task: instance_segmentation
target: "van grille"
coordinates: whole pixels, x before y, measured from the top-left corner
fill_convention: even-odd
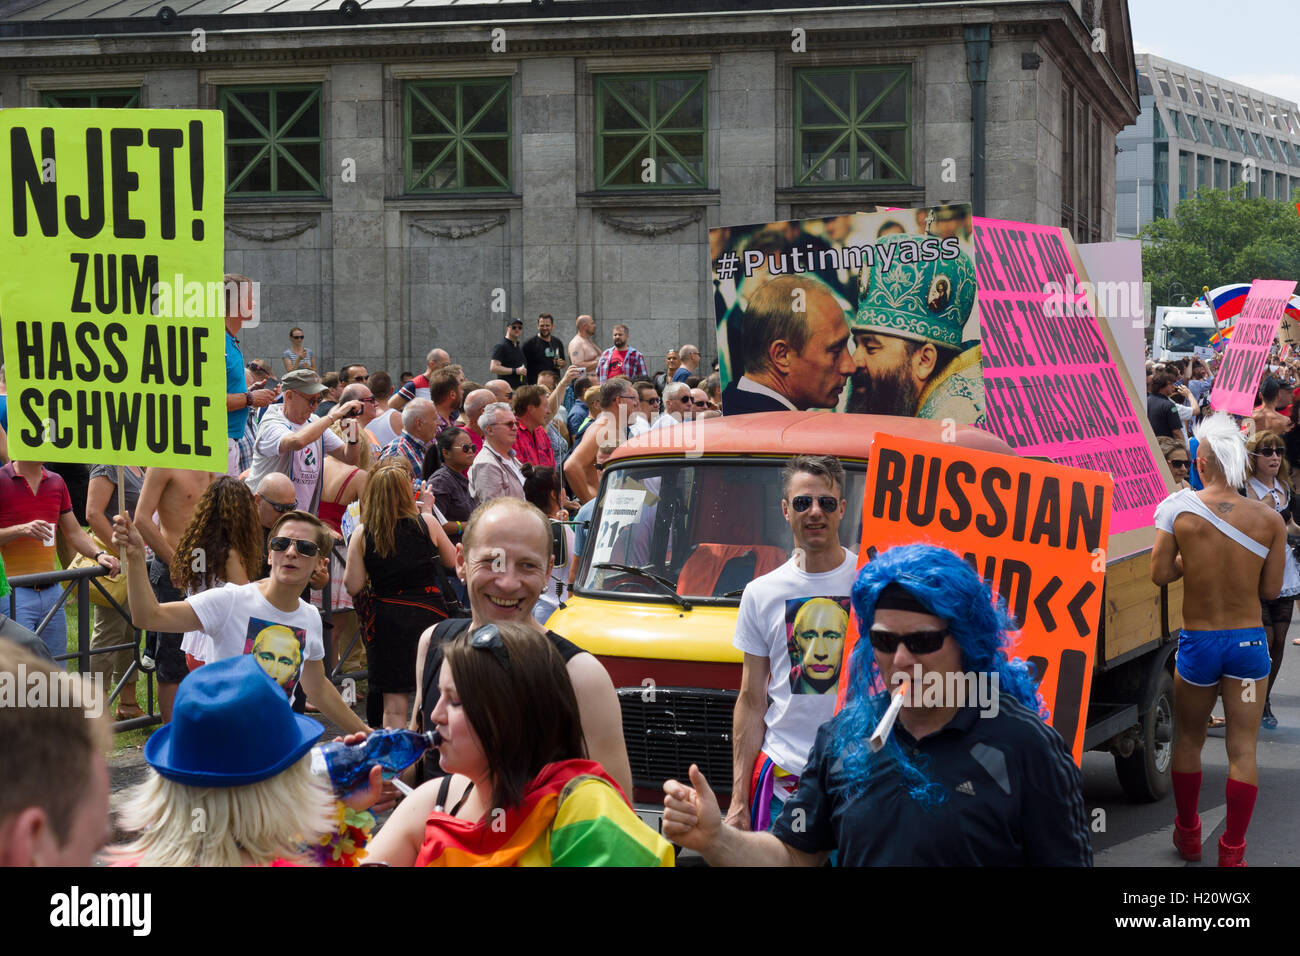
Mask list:
[[[729,794],[732,782],[732,721],[737,692],[691,688],[633,687],[618,689],[622,713],[624,734],[635,787],[659,789],[666,779],[688,780],[689,765],[696,763],[715,791]]]

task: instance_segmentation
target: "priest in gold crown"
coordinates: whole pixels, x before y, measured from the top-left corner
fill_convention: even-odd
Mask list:
[[[983,424],[985,419],[985,395],[978,342],[965,343],[962,336],[976,302],[976,271],[970,256],[959,248],[955,257],[948,257],[953,246],[946,244],[944,255],[928,260],[914,250],[921,237],[891,234],[880,245],[899,245],[886,268],[874,267],[864,261],[859,277],[858,307],[852,326],[855,366],[847,408],[848,412],[885,414],[934,419],[950,418],[962,424]],[[900,247],[912,244],[906,252]]]

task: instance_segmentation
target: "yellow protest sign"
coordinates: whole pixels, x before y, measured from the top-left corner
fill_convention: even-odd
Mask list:
[[[43,461],[149,465],[226,471],[225,347],[223,294],[224,164],[222,113],[214,110],[12,109],[0,111],[0,168],[8,172],[0,190],[0,311],[9,400],[9,450],[14,457]]]

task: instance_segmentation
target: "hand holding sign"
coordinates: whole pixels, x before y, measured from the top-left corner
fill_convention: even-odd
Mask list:
[[[127,555],[129,559],[137,561],[145,559],[145,543],[127,513],[119,513],[113,520],[113,527],[112,544],[119,554]]]

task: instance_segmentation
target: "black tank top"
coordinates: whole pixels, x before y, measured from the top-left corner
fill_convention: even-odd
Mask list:
[[[383,559],[374,551],[374,540],[369,530],[365,531],[364,565],[370,578],[372,589],[376,595],[386,596],[398,593],[404,589],[418,589],[439,583],[435,564],[439,559],[435,546],[430,538],[426,524],[420,517],[406,517],[394,526],[394,552]]]
[[[467,630],[471,623],[469,618],[458,618],[441,622],[435,626],[425,660],[424,672],[421,676],[422,689],[421,708],[421,729],[427,731],[433,727],[432,714],[438,699],[437,682],[443,659],[442,646],[458,637]],[[555,632],[547,630],[546,635],[560,654],[566,666],[575,655],[585,652],[582,648]],[[438,756],[435,750],[426,751],[423,763],[424,772],[423,779],[427,780],[446,775],[438,763]]]

